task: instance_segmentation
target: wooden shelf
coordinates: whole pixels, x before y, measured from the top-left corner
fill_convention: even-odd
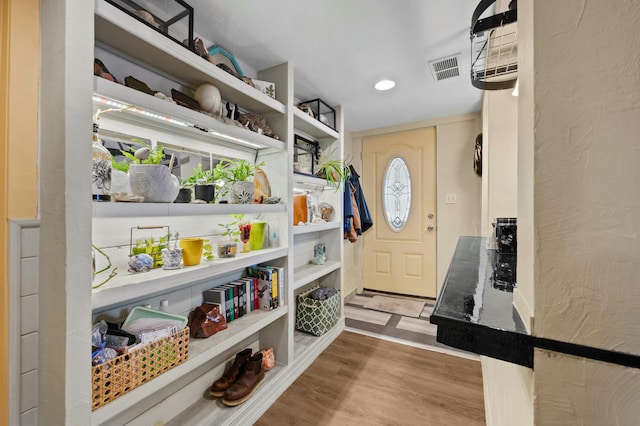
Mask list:
[[[147,94],[117,83],[98,77],[94,77],[94,92],[98,99],[94,99],[94,103],[106,103],[113,101],[130,106],[137,107],[110,115],[109,118],[114,120],[125,119],[141,122],[152,122],[155,127],[167,128],[173,131],[185,132],[186,130],[202,138],[207,135],[214,141],[222,142],[228,144],[243,144],[247,147],[255,149],[264,148],[274,148],[282,151],[286,150],[286,144],[282,141],[265,136],[244,128],[227,124],[207,115]],[[202,129],[207,129],[206,134]],[[102,104],[97,106],[103,108]]]
[[[253,88],[187,49],[104,1],[99,0],[95,1],[95,39],[138,61],[144,66],[151,68],[172,76],[179,76],[184,83],[195,88],[204,82],[214,84],[219,90],[223,98],[253,112],[262,114],[273,112],[284,114],[286,109],[283,104]]]
[[[341,222],[326,222],[322,223],[315,223],[309,224],[302,226],[293,226],[293,234],[298,235],[310,233],[336,229],[341,228],[342,224]]]
[[[341,261],[327,261],[324,265],[306,264],[294,269],[294,290],[298,289],[305,285],[330,273],[341,268]]]
[[[289,250],[285,247],[280,247],[255,251],[248,253],[238,253],[234,258],[217,258],[211,261],[205,261],[198,265],[175,270],[155,269],[149,272],[134,274],[122,271],[114,278],[102,287],[93,291],[92,298],[92,308],[94,313],[132,301],[138,300],[181,288],[190,286],[199,281],[211,278],[241,269],[254,264],[270,261],[287,255]]]
[[[312,137],[319,139],[328,138],[336,140],[339,138],[339,133],[317,120],[313,118],[296,107],[293,108],[294,116],[294,129],[298,129]]]
[[[158,217],[189,216],[214,215],[247,214],[274,213],[286,211],[286,204],[205,204],[171,203],[132,203],[110,202],[92,202],[93,218]]]
[[[228,328],[206,339],[191,339],[189,346],[189,357],[186,362],[170,370],[93,412],[91,418],[91,424],[112,424],[117,421],[119,414],[129,410],[146,399],[149,395],[165,387],[219,355],[223,353],[287,314],[287,307],[282,307],[272,311],[264,311],[260,310],[254,311],[241,318],[229,323]],[[277,376],[278,367],[270,377]],[[213,408],[210,404],[209,409]]]

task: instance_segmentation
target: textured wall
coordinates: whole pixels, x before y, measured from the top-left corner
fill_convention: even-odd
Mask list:
[[[533,16],[532,26],[535,72],[533,76],[534,162],[534,229],[533,266],[535,285],[535,335],[640,355],[640,288],[637,284],[640,273],[640,193],[637,189],[640,175],[638,135],[640,131],[640,33],[637,27],[640,16],[640,3],[635,0],[589,1],[563,2],[545,0],[523,5]],[[536,424],[637,424],[640,377],[636,372],[613,365],[537,351],[535,364]]]
[[[536,334],[561,340],[640,354],[640,288],[637,284],[640,273],[640,192],[635,188],[640,179],[640,146],[637,141],[640,130],[640,34],[637,25],[640,14],[640,2],[629,0],[617,0],[606,2],[563,2],[545,1],[534,6],[535,42],[535,175],[534,194],[536,253]]]

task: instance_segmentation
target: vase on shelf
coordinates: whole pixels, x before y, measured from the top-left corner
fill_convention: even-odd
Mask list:
[[[250,204],[253,202],[254,186],[254,182],[246,181],[237,181],[232,183],[231,189],[233,204]]]
[[[112,154],[103,146],[98,137],[98,124],[94,122],[93,127],[92,160],[92,199],[95,201],[110,201],[112,164]]]
[[[200,263],[202,255],[204,243],[204,238],[195,237],[193,238],[182,238],[180,241],[180,246],[183,250],[182,254],[182,258],[184,266],[192,266],[197,265]]]
[[[129,176],[131,189],[134,195],[140,196],[144,197],[144,203],[170,203],[174,202],[180,189],[180,185],[177,177],[170,172],[168,166],[157,164],[131,164],[129,168]]]
[[[177,269],[181,268],[181,264],[183,257],[183,248],[177,248],[173,249],[163,248],[161,252],[162,257],[163,269]]]
[[[252,221],[250,230],[249,247],[250,250],[260,250],[264,248],[265,235],[265,231],[267,223],[263,221]]]

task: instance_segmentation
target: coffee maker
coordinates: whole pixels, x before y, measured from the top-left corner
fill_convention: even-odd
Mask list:
[[[497,218],[494,224],[495,228],[496,246],[496,254],[494,266],[493,283],[494,288],[507,291],[512,291],[516,284],[517,252],[517,218]]]

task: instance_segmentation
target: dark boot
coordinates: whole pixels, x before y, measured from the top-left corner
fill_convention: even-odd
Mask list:
[[[224,394],[222,401],[226,406],[235,406],[245,402],[264,380],[265,374],[262,367],[262,352],[257,352],[247,361],[242,372],[234,384],[230,386]]]
[[[245,365],[247,360],[251,358],[252,350],[251,348],[247,348],[236,354],[235,360],[229,369],[224,373],[222,377],[215,381],[209,389],[209,394],[216,397],[220,397],[224,395],[225,391],[237,380]]]

